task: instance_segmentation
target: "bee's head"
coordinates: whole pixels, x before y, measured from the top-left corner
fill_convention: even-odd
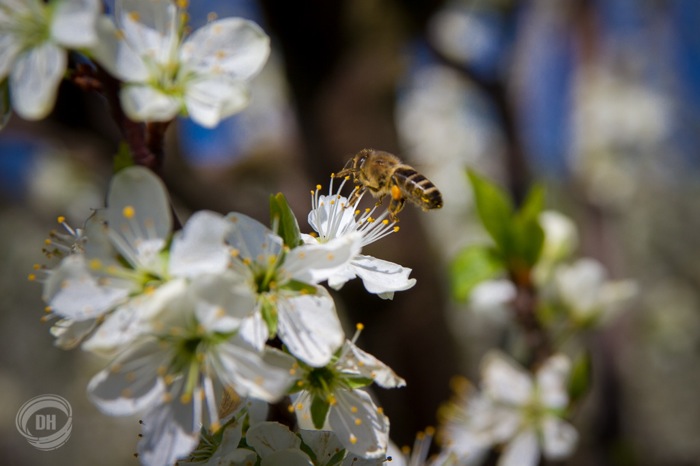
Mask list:
[[[362,169],[362,168],[367,160],[375,150],[371,149],[363,149],[354,156],[353,161],[353,165],[354,169],[358,170]]]

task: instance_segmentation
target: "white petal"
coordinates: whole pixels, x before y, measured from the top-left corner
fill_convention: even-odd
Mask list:
[[[328,277],[327,282],[329,287],[336,290],[340,290],[347,282],[357,277],[355,270],[351,262],[349,262],[333,270],[332,274]]]
[[[498,351],[491,351],[485,355],[482,361],[482,387],[484,392],[495,400],[511,405],[521,406],[528,402],[532,394],[533,388],[533,382],[529,374],[520,366],[508,356]]]
[[[231,228],[227,237],[226,241],[241,259],[246,259],[266,265],[269,257],[277,257],[282,250],[283,242],[282,238],[276,235],[268,228],[256,220],[243,214],[235,213],[230,213],[226,218],[231,224]]]
[[[516,288],[510,280],[502,279],[497,280],[487,280],[475,286],[471,292],[469,298],[469,307],[474,311],[502,321],[509,318],[509,305],[516,295]]]
[[[182,279],[165,283],[149,294],[137,295],[108,315],[100,327],[83,345],[83,349],[108,356],[124,349],[140,336],[154,331],[155,327],[164,325],[162,313],[167,309],[166,317],[171,321],[182,319],[183,311],[191,304],[185,300],[186,284]]]
[[[246,443],[253,448],[260,457],[264,459],[273,452],[288,449],[298,449],[301,444],[300,438],[288,429],[290,428],[277,422],[263,422],[250,427],[246,435]]]
[[[198,277],[191,283],[190,288],[195,295],[196,303],[195,314],[200,325],[209,332],[229,333],[239,328],[243,320],[253,314],[255,310],[256,297],[252,290],[244,280],[232,272],[217,274],[209,274]]]
[[[120,97],[121,103],[125,113],[129,118],[135,121],[158,122],[170,121],[178,115],[181,110],[182,106],[181,102],[176,98],[168,95],[154,88],[147,85],[135,85],[128,85],[121,90]]]
[[[164,247],[171,230],[172,222],[171,211],[165,187],[160,179],[148,169],[138,166],[133,166],[122,170],[115,175],[111,183],[107,203],[106,217],[115,245],[129,262],[135,266],[151,267],[157,259],[157,256]]]
[[[393,297],[393,292],[409,289],[415,285],[416,280],[412,278],[408,278],[411,272],[411,268],[406,268],[394,263],[369,256],[359,255],[350,262],[354,271],[362,280],[365,287],[368,292],[382,296]]]
[[[205,273],[215,274],[223,272],[228,266],[230,257],[228,248],[224,242],[224,238],[230,224],[219,214],[207,211],[201,211],[194,214],[187,222],[181,231],[175,234],[172,242],[169,269],[171,275],[188,277],[192,277]]]
[[[108,17],[100,17],[97,23],[98,42],[92,49],[93,56],[109,73],[126,82],[144,82],[148,80],[150,75],[149,69],[141,56],[131,46],[124,38],[122,34]]]
[[[95,318],[105,313],[124,301],[128,296],[131,290],[126,287],[113,287],[107,282],[99,282],[90,273],[82,255],[72,255],[67,257],[52,271],[44,285],[43,298],[50,305],[53,312],[68,319],[80,321]]]
[[[385,454],[388,445],[389,421],[387,417],[379,411],[369,395],[361,390],[348,390],[340,389],[335,392],[336,404],[332,405],[329,414],[329,423],[338,437],[339,441],[343,444],[348,451],[369,458],[378,458]]]
[[[578,439],[578,434],[575,428],[567,422],[553,416],[549,416],[544,419],[541,427],[542,437],[542,444],[544,455],[551,460],[560,460],[566,458],[572,454],[576,446]]]
[[[510,442],[505,447],[498,461],[498,466],[537,466],[539,458],[539,448],[536,434],[534,430],[529,429],[520,433]]]
[[[567,387],[571,364],[570,360],[564,354],[557,354],[547,359],[544,363],[538,370],[536,374],[536,378],[538,389],[538,394],[543,405],[549,408],[556,409],[564,409],[568,404],[568,394]]]
[[[191,404],[183,404],[178,399],[169,403],[164,403],[150,410],[143,418],[143,438],[138,447],[138,458],[141,464],[149,466],[166,465],[174,464],[176,460],[190,453],[196,446],[199,440],[198,422],[194,417],[194,411]]]
[[[285,395],[293,381],[290,372],[293,362],[292,358],[278,351],[269,350],[262,354],[248,349],[243,344],[236,344],[235,338],[229,342],[220,344],[215,354],[209,356],[212,365],[217,368],[217,373],[223,382],[233,387],[240,396],[248,396],[270,402],[275,402]]]
[[[239,329],[238,335],[248,344],[259,351],[262,351],[268,339],[269,334],[269,330],[267,325],[264,321],[260,312],[255,312],[250,316],[242,320]]]
[[[51,35],[56,42],[68,48],[72,48],[89,47],[97,42],[96,24],[101,10],[101,5],[99,0],[63,0],[55,3],[55,8],[53,14],[53,20],[51,26]]]
[[[280,296],[278,300],[278,330],[279,336],[292,354],[311,366],[318,367],[326,365],[335,351],[343,344],[344,338],[342,327],[336,313],[333,300],[324,289],[319,288],[316,295],[301,295],[290,298]]]
[[[303,429],[298,432],[305,444],[316,454],[317,464],[328,464],[331,458],[344,448],[337,437],[332,431],[314,430],[307,430]]]
[[[184,42],[181,55],[186,67],[202,74],[222,73],[236,80],[246,80],[258,73],[267,60],[270,49],[269,38],[258,25],[245,19],[232,17],[217,20],[209,23],[196,31]]]
[[[315,245],[300,245],[288,253],[280,273],[285,273],[289,277],[307,283],[318,283],[327,279],[333,275],[335,269],[345,264],[360,252],[362,237],[360,233],[356,232],[332,240],[325,243],[319,243]]]
[[[101,411],[109,415],[117,416],[134,414],[149,406],[160,401],[164,395],[165,389],[163,381],[157,376],[158,368],[167,361],[167,355],[162,352],[156,340],[149,340],[122,355],[116,362],[93,377],[88,386],[88,393],[91,399]]]
[[[362,350],[349,340],[347,340],[343,349],[343,355],[336,365],[339,369],[357,373],[372,379],[380,386],[386,388],[405,387],[405,380],[395,374],[391,368],[370,354]]]
[[[185,91],[184,100],[188,115],[198,124],[207,128],[213,128],[223,119],[237,113],[246,107],[249,101],[249,93],[247,85],[242,81],[229,78],[225,76],[209,76],[188,83]]]
[[[66,68],[67,59],[65,50],[50,42],[46,42],[41,45],[31,49],[18,56],[10,75],[10,88],[13,107],[19,116],[28,120],[34,120],[41,119],[47,116],[53,108],[58,88]]]
[[[178,25],[178,13],[175,4],[170,0],[118,0],[115,4],[115,19],[118,26],[122,29],[125,41],[139,54],[146,60],[150,61],[152,66],[162,66],[166,69],[178,62],[177,51],[180,39],[177,31]]]
[[[78,321],[61,319],[51,327],[50,332],[56,339],[54,345],[65,350],[73,349],[83,341],[94,329],[97,323],[96,319],[92,319],[83,321]]]

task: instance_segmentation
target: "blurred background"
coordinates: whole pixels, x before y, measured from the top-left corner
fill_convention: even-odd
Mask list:
[[[195,1],[189,7],[194,28],[203,24],[212,10],[220,17],[235,15],[255,19],[272,38],[273,54],[262,75],[254,81],[252,106],[210,131],[182,119],[168,129],[164,177],[181,218],[198,209],[242,212],[268,223],[268,195],[282,191],[308,233],[309,190],[319,183],[327,188],[330,176],[362,147],[393,151],[433,181],[443,193],[444,209],[425,213],[410,206],[401,215],[401,232],[370,246],[365,252],[412,268],[418,285],[387,302],[370,295],[355,281],[334,295],[350,330],[356,321],[366,324],[360,343],[407,380],[407,388],[376,392],[392,424],[392,438],[398,445],[411,444],[417,431],[436,424],[435,411],[449,396],[449,379],[458,373],[478,381],[478,363],[486,349],[499,345],[503,324],[451,299],[448,270],[452,256],[466,245],[486,240],[476,220],[465,170],[470,167],[496,180],[518,200],[535,179],[546,184],[547,205],[572,217],[580,229],[580,253],[603,261],[614,278],[634,278],[642,290],[624,314],[586,339],[594,357],[594,385],[574,420],[583,438],[570,465],[700,465],[700,263],[697,252],[700,247],[700,157],[700,2],[693,0],[300,0],[289,2],[267,0]],[[95,207],[101,207],[120,136],[100,98],[64,84],[52,117],[32,124],[14,116],[0,136],[0,457],[5,465],[132,464],[139,428],[137,420],[103,417],[86,399],[86,383],[105,363],[79,351],[65,352],[54,347],[48,325],[42,323],[41,285],[26,281],[33,264],[45,262],[40,247],[59,214],[78,227]],[[68,444],[52,452],[35,451],[17,432],[13,421],[21,404],[34,396],[50,392],[63,396],[73,405],[74,432]]]

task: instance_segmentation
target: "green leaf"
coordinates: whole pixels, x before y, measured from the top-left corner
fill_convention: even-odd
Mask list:
[[[283,240],[285,245],[293,249],[302,243],[300,231],[298,223],[285,197],[282,193],[270,196],[270,208],[271,224],[277,228],[276,232]]]
[[[480,219],[484,227],[501,251],[507,256],[511,249],[511,220],[514,212],[512,202],[503,189],[477,174],[476,172],[469,170],[468,175],[471,182],[474,194],[477,211]]]
[[[573,363],[568,386],[568,391],[570,398],[570,403],[572,404],[580,400],[588,391],[591,385],[591,380],[592,374],[591,369],[592,365],[590,352],[586,351],[582,351],[576,358]]]
[[[321,429],[324,424],[330,407],[330,403],[322,397],[318,396],[314,396],[312,400],[311,407],[311,415],[314,427],[317,429]]]
[[[457,254],[450,267],[450,274],[452,293],[455,299],[459,301],[466,301],[475,286],[484,281],[495,277],[502,273],[505,268],[503,261],[491,247],[475,245],[466,248]]]
[[[539,216],[543,209],[544,205],[544,188],[540,185],[536,185],[530,190],[526,199],[521,208],[514,217],[511,226],[514,245],[514,255],[522,261],[529,268],[533,267],[539,259],[544,244],[545,236],[544,231],[539,222]]]
[[[134,165],[134,161],[129,146],[126,142],[122,141],[121,140],[118,150],[113,159],[113,172],[116,173],[123,169]]]

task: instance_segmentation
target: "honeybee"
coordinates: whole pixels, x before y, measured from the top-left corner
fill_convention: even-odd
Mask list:
[[[371,149],[363,149],[354,156],[336,176],[340,177],[353,176],[353,180],[356,186],[347,204],[352,206],[366,190],[375,198],[378,198],[377,205],[381,204],[386,195],[390,195],[391,200],[388,209],[392,221],[398,221],[397,215],[401,212],[407,200],[420,207],[425,211],[442,207],[443,203],[441,193],[433,183],[409,165],[405,164],[396,156],[388,152]]]

